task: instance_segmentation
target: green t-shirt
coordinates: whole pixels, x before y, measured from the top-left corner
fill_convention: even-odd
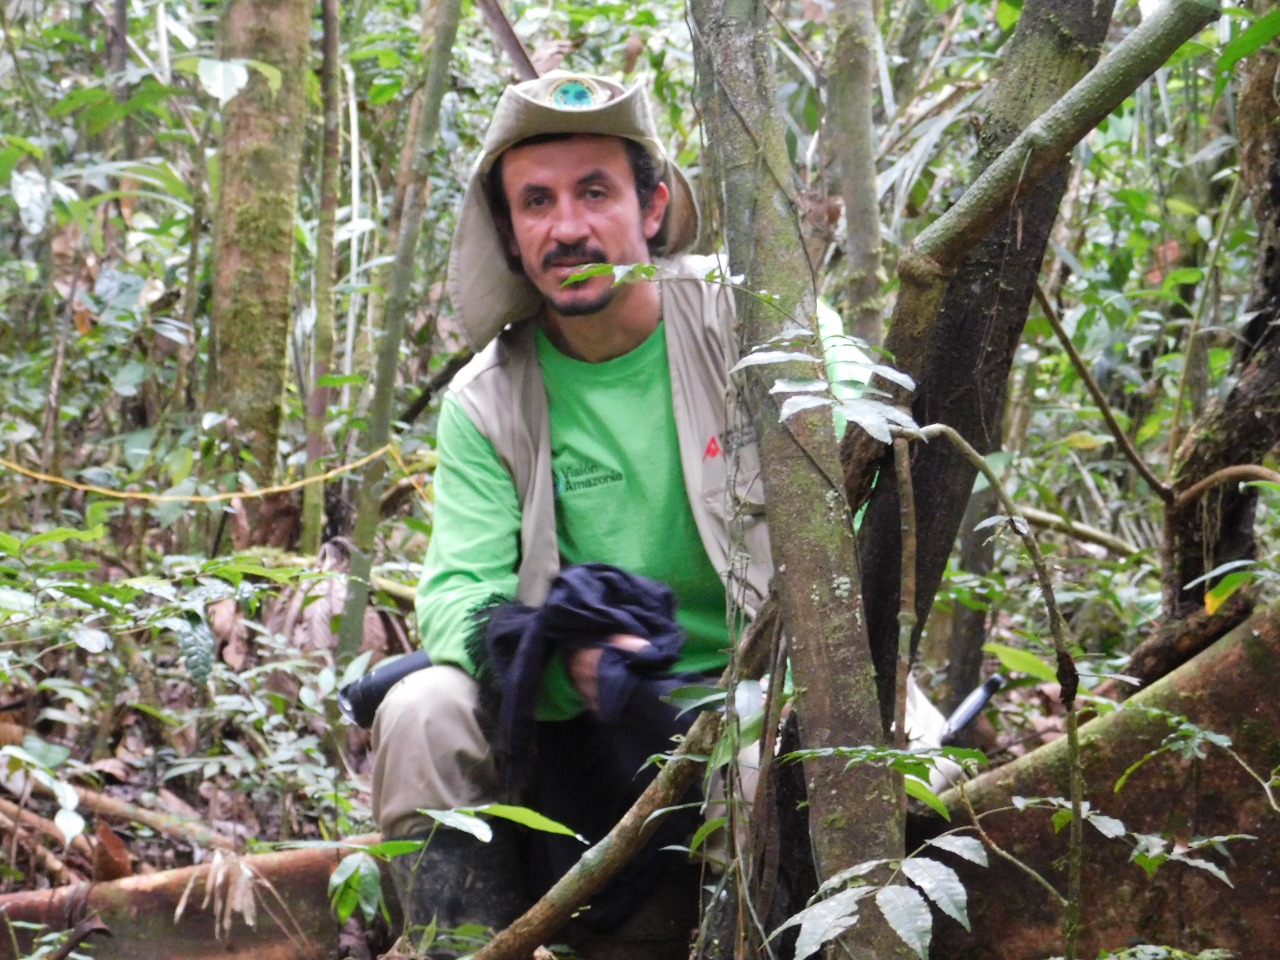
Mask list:
[[[677,670],[703,671],[721,669],[727,662],[728,637],[725,590],[702,545],[687,498],[674,419],[666,339],[662,327],[627,355],[601,363],[586,363],[562,355],[539,330],[537,348],[548,400],[559,549],[563,563],[604,562],[669,584],[679,600],[677,617],[688,637]],[[435,480],[435,524],[418,594],[418,611],[424,645],[434,661],[472,668],[463,648],[469,612],[496,594],[515,595],[521,510],[511,477],[453,396],[447,395],[442,407],[439,430],[440,465]],[[538,711],[540,720],[567,719],[584,709],[558,658],[549,669]]]

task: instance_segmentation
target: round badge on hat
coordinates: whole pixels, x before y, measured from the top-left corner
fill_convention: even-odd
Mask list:
[[[545,100],[555,108],[576,110],[592,108],[607,99],[599,87],[592,81],[584,77],[570,76],[559,80],[548,89]]]

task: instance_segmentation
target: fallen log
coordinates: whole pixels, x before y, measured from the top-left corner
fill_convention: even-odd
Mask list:
[[[1079,730],[1089,812],[1121,820],[1127,835],[1112,840],[1086,825],[1080,957],[1141,943],[1170,946],[1191,952],[1225,947],[1242,960],[1274,958],[1280,930],[1280,818],[1275,787],[1267,787],[1280,760],[1280,606],[1255,615],[1185,665]],[[993,855],[988,869],[954,860],[968,891],[971,933],[946,918],[935,924],[933,960],[1035,960],[1061,952],[1062,904],[1020,868]],[[991,840],[1064,892],[1067,831],[1054,829],[1051,809],[1012,810],[1014,797],[1063,797],[1068,789],[1067,742],[1062,738],[966,784],[964,794]],[[1130,856],[1137,842],[1133,834],[1162,835],[1170,840],[1165,852],[1203,837],[1249,834],[1257,840],[1236,840],[1189,854],[1226,872],[1234,888],[1208,870],[1169,859],[1150,878]],[[1185,749],[1170,749],[1171,716],[1183,716],[1201,730],[1230,736],[1230,746],[1216,745],[1183,726]],[[954,818],[950,826],[937,818],[925,823],[926,836],[970,821],[958,789],[942,796]]]
[[[238,857],[221,851],[217,867],[212,863],[98,884],[79,884],[0,896],[0,960],[15,960],[29,951],[34,932],[12,925],[16,922],[36,923],[53,930],[69,930],[96,914],[106,929],[89,937],[96,960],[137,960],[144,957],[180,957],[186,960],[321,960],[335,948],[340,930],[327,893],[329,875],[351,848],[309,848]],[[401,922],[390,883],[384,872],[384,886],[396,929]],[[351,844],[368,845],[378,841],[377,834],[352,838]],[[174,918],[180,903],[183,907],[179,920]],[[253,915],[253,927],[246,922],[246,914]]]

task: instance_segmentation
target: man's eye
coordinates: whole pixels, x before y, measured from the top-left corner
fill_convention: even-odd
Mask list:
[[[526,198],[524,205],[526,209],[533,209],[545,206],[548,202],[548,198],[544,196],[537,195]]]

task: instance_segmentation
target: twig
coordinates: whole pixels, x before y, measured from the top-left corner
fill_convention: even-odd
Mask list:
[[[917,542],[915,509],[908,440],[902,437],[895,439],[893,445],[900,511],[901,549],[901,573],[897,675],[895,703],[895,747],[904,749],[907,741],[906,722],[907,679],[910,669],[911,643],[918,620],[916,612],[916,552]]]
[[[133,804],[110,797],[88,788],[72,785],[84,809],[103,816],[140,823],[166,835],[204,846],[234,851],[237,845],[235,841],[211,830],[198,820],[146,809]],[[52,791],[42,783],[29,779],[42,794],[53,796]]]
[[[984,843],[993,853],[1027,874],[1048,892],[1060,907],[1067,907],[1067,901],[1047,879],[1032,867],[1006,851],[992,839],[982,826],[979,814],[974,810],[965,790],[965,784],[962,779],[956,785],[960,799],[968,814],[972,824]],[[1015,808],[1000,808],[1000,810],[986,811],[987,814],[1011,810]]]
[[[1018,509],[1027,520],[1035,526],[1067,534],[1079,541],[1095,544],[1121,556],[1134,556],[1141,552],[1141,548],[1103,530],[1054,513],[1023,505],[1018,505]]]
[[[532,907],[473,956],[473,960],[523,960],[570,918],[572,914],[638,852],[658,822],[654,814],[678,802],[697,777],[701,762],[713,748],[722,726],[720,714],[708,711],[697,718],[667,764],[608,835],[584,853],[577,863]],[[733,674],[746,677],[759,674],[768,655],[768,644],[778,612],[771,597],[747,630],[740,645],[740,664],[730,664],[720,682],[724,685]]]
[[[55,952],[49,956],[48,960],[67,960],[88,937],[95,933],[104,933],[111,937],[110,928],[102,921],[98,914],[94,914],[80,921],[68,934],[62,945]]]
[[[61,884],[74,882],[77,877],[60,858],[37,840],[32,839],[30,845],[36,864],[43,872],[52,876]],[[14,862],[19,833],[18,824],[4,813],[0,813],[0,827],[12,831],[14,840],[9,862]]]
[[[1080,679],[1068,645],[1068,629],[1057,604],[1047,565],[1027,522],[1019,513],[997,476],[982,456],[954,429],[941,423],[920,429],[919,434],[925,440],[942,435],[952,442],[972,465],[983,474],[1010,517],[1031,558],[1049,618],[1056,656],[1056,675],[1060,688],[1060,699],[1065,711],[1069,754],[1071,819],[1068,858],[1068,895],[1063,923],[1064,951],[1067,960],[1075,960],[1080,924],[1083,845],[1083,772],[1078,735],[1078,718],[1074,703]]]
[[[397,419],[398,422],[408,425],[413,423],[428,406],[435,394],[444,389],[474,355],[468,347],[450,358],[442,368],[434,374],[417,396]]]
[[[1179,513],[1189,507],[1198,499],[1214,487],[1228,482],[1258,480],[1280,484],[1280,473],[1259,465],[1249,464],[1242,464],[1219,469],[1180,493],[1171,506],[1171,513]]]
[[[1035,296],[1059,341],[1062,345],[1077,373],[1081,377],[1094,400],[1106,424],[1125,456],[1156,494],[1166,503],[1173,503],[1175,495],[1171,487],[1159,479],[1143,460],[1126,433],[1120,426],[1105,396],[1063,327],[1039,280],[1033,289]]]
[[[53,822],[4,798],[0,798],[0,813],[19,824],[26,823],[50,838],[67,844],[67,839],[59,827]],[[86,837],[82,834],[78,834],[70,842],[70,847],[77,853],[89,859],[93,857],[93,849]]]
[[[483,14],[498,43],[511,60],[518,80],[525,81],[536,79],[539,75],[526,48],[499,5],[498,0],[475,0]]]

